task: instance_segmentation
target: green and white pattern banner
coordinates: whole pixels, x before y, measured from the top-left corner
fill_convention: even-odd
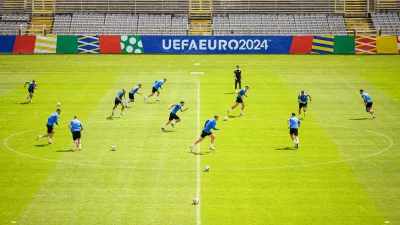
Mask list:
[[[120,41],[121,49],[123,54],[130,54],[134,53],[139,54],[144,52],[143,49],[143,45],[140,36],[133,36],[127,35],[129,36],[124,35],[126,36],[120,36]]]

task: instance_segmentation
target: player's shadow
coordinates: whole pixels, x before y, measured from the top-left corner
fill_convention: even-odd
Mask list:
[[[31,103],[29,102],[28,100],[27,102],[23,102],[17,103],[15,104],[20,104],[23,105]]]
[[[237,116],[229,115],[228,118],[236,118],[240,116]]]
[[[367,120],[371,119],[372,121],[372,118],[351,118],[348,120]]]
[[[288,150],[295,150],[295,148],[287,147],[283,147],[285,148],[278,148],[274,150],[279,150],[283,151]]]
[[[225,95],[238,94],[235,92],[227,92],[229,93],[225,93]]]
[[[144,102],[147,104],[156,104],[158,102]]]
[[[162,132],[166,133],[173,132],[178,132],[174,130],[162,130]]]
[[[45,147],[49,145],[47,144],[37,144],[32,146],[39,147]]]
[[[73,149],[70,149],[66,150],[58,150],[55,152],[74,152],[74,150]]]
[[[114,117],[110,116],[105,119],[109,120],[113,120],[113,118]]]
[[[194,155],[201,155],[199,156],[203,155],[206,155],[210,153],[211,152],[188,152]]]

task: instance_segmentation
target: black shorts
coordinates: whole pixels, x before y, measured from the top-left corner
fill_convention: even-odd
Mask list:
[[[237,98],[236,101],[238,103],[243,103],[243,99],[241,98]]]
[[[53,131],[54,127],[47,124],[46,127],[47,125],[47,133],[51,133]]]
[[[293,135],[298,136],[298,128],[290,128],[290,134],[295,134]]]
[[[307,108],[307,104],[309,103],[299,103],[299,109],[304,108],[302,107]]]
[[[134,94],[130,93],[129,94],[129,99],[134,99]]]
[[[152,93],[154,93],[158,91],[158,89],[154,87],[152,89]]]
[[[179,120],[180,118],[175,114],[171,112],[169,116],[169,121],[176,119],[174,120]]]
[[[117,105],[121,103],[122,102],[116,99],[115,101],[115,105]]]
[[[206,138],[204,137],[208,136],[212,134],[212,132],[205,132],[203,129],[201,136],[201,138]]]
[[[73,140],[76,140],[81,138],[81,132],[79,131],[74,131],[76,132],[72,132]]]
[[[366,109],[369,108],[371,108],[373,104],[373,102],[370,102],[366,104]]]
[[[28,88],[28,92],[31,94],[34,94],[34,88],[33,90],[29,90]]]

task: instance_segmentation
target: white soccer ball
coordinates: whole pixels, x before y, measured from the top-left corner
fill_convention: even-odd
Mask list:
[[[59,101],[57,104],[57,107],[61,106],[61,103]]]
[[[210,167],[209,166],[205,166],[204,169],[204,171],[208,172],[210,169]]]
[[[193,202],[195,205],[199,204],[199,199],[198,198],[194,198],[193,201]]]
[[[112,151],[115,151],[116,150],[116,146],[112,146]]]
[[[222,119],[225,121],[229,120],[228,119],[228,117],[226,116]]]

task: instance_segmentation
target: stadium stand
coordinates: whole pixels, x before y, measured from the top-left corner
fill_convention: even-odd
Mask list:
[[[247,14],[230,14],[226,16],[218,15],[213,18],[213,32],[215,36],[226,35],[268,35],[275,36],[279,35],[283,36],[288,35],[296,35],[300,36],[315,35],[347,35],[343,17],[341,16],[328,16],[324,14]]]
[[[53,34],[62,35],[68,35],[70,31],[70,29],[72,17],[71,15],[56,15],[55,17],[53,29]]]
[[[103,14],[81,13],[75,13],[72,17],[69,15],[57,15],[55,18],[53,34],[62,35],[70,34],[71,35],[92,35],[96,34],[113,35],[129,34],[150,35],[187,35],[188,18],[183,16],[160,15],[144,14],[135,15],[131,14]]]
[[[399,16],[397,12],[390,12],[386,13],[380,13],[372,14],[372,20],[374,24],[375,28],[381,31],[381,35],[400,35],[400,20]]]
[[[21,28],[27,28],[30,16],[27,14],[4,14],[1,16],[0,27],[0,35],[18,35]]]

